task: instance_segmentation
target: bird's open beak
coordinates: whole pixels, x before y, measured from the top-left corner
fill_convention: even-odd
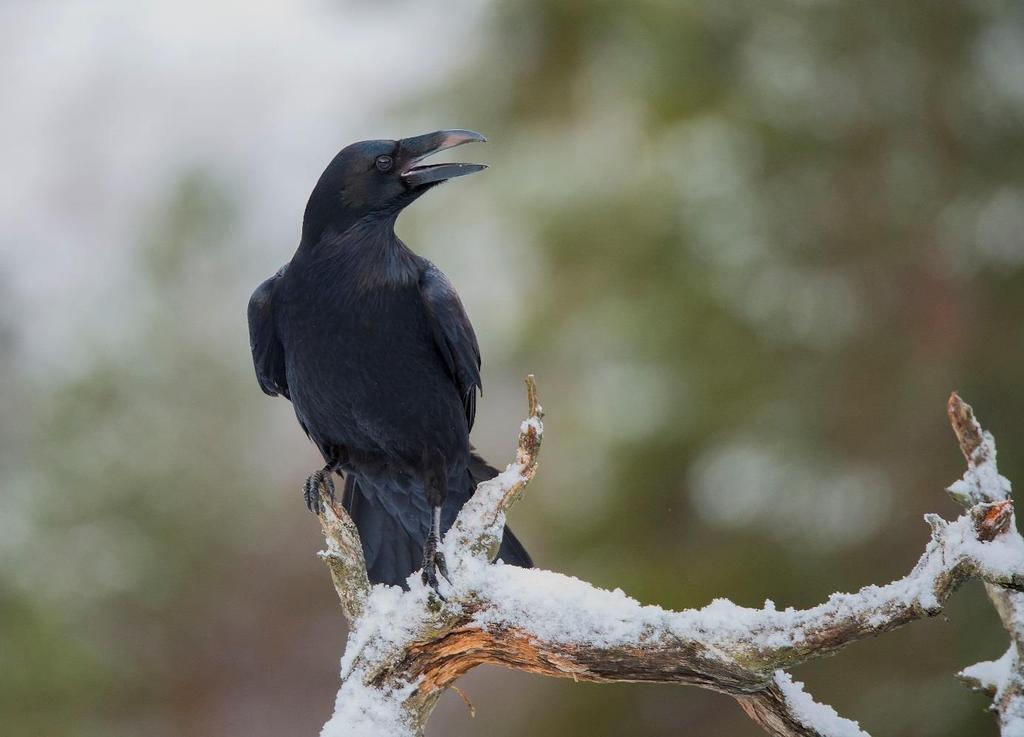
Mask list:
[[[470,142],[485,142],[486,138],[478,133],[466,130],[443,130],[400,140],[401,177],[406,184],[413,188],[429,184],[439,183],[448,179],[474,173],[487,168],[484,164],[446,163],[429,165],[416,165],[422,160],[441,151]]]

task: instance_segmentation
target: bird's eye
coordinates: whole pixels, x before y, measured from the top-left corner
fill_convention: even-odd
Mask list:
[[[393,160],[391,156],[383,155],[378,157],[377,158],[375,163],[377,170],[384,172],[389,171],[393,165]]]

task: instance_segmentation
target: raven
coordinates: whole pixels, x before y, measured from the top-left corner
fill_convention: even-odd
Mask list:
[[[342,502],[359,529],[371,582],[403,585],[422,560],[422,581],[437,590],[437,574],[449,576],[437,543],[478,483],[498,473],[474,452],[469,442],[481,380],[479,347],[472,325],[452,284],[434,264],[411,251],[396,235],[393,227],[402,210],[439,183],[487,168],[478,164],[449,163],[420,165],[427,156],[464,143],[487,140],[480,134],[464,130],[445,130],[405,139],[361,141],[345,148],[329,163],[312,192],[304,213],[300,243],[290,262],[255,289],[248,306],[250,345],[258,381],[265,394],[290,399],[301,427],[320,450],[326,465],[307,479],[303,495],[312,512],[320,512],[320,485],[334,498],[333,474],[340,471],[346,478]],[[499,555],[507,563],[530,567],[532,559],[507,527]]]

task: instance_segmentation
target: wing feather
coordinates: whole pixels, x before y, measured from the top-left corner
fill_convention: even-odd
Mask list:
[[[287,264],[273,276],[261,283],[251,296],[248,306],[248,319],[251,349],[257,378],[262,389],[267,395],[290,397],[285,368],[284,353],[282,345],[277,334],[274,313],[274,296],[276,287],[287,268]]]
[[[421,293],[429,318],[435,342],[462,400],[470,430],[474,424],[477,393],[482,390],[480,350],[472,325],[454,288],[446,276],[430,262],[426,262],[419,284]]]

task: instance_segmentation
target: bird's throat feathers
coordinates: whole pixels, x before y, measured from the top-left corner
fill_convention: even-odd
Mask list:
[[[303,243],[300,247],[300,252],[305,250],[313,266],[327,270],[338,269],[352,285],[364,289],[406,285],[418,281],[420,272],[419,258],[398,238],[394,231],[395,218],[363,218],[340,233],[329,228],[314,245]]]

